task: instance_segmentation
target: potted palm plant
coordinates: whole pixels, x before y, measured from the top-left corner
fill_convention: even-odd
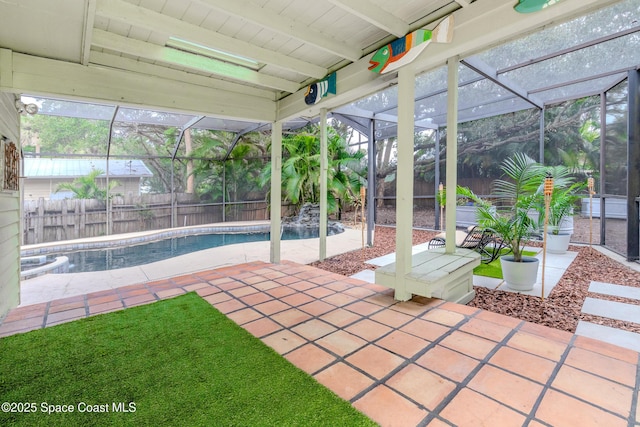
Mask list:
[[[539,164],[525,154],[517,153],[511,157],[504,160],[501,168],[506,178],[494,181],[494,194],[507,202],[507,206],[496,208],[476,195],[467,188],[459,188],[458,193],[463,194],[473,200],[478,207],[477,214],[478,224],[482,227],[492,229],[510,251],[509,255],[500,256],[503,276],[508,287],[517,290],[531,290],[536,281],[539,262],[538,258],[523,256],[524,243],[529,240],[536,229],[536,225],[529,215],[530,210],[537,208],[541,194],[541,185],[545,176],[545,169]]]
[[[567,251],[573,231],[573,226],[572,217],[576,203],[580,198],[578,192],[584,188],[584,183],[575,183],[570,171],[566,166],[556,166],[547,169],[554,179],[554,188],[550,199],[548,220],[547,247],[547,252],[561,254]],[[542,229],[546,209],[542,202],[538,204],[539,220],[538,228]]]

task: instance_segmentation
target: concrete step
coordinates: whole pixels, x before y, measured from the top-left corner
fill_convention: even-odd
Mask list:
[[[373,270],[366,269],[361,271],[350,276],[351,278],[355,278],[370,283],[375,283],[375,271]]]
[[[613,284],[601,282],[592,281],[589,287],[589,292],[592,292],[612,296],[622,297],[630,299],[640,300],[640,288],[636,287],[624,286]]]
[[[635,351],[640,352],[640,334],[584,321],[579,321],[575,334],[595,339]]]
[[[612,319],[640,324],[640,305],[635,305],[611,301],[591,298],[587,297],[585,300],[581,311],[584,313]]]

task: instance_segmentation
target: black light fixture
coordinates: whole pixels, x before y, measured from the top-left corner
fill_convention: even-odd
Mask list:
[[[517,12],[522,13],[531,13],[540,11],[545,8],[553,5],[557,3],[562,0],[519,0],[518,4],[514,8]]]

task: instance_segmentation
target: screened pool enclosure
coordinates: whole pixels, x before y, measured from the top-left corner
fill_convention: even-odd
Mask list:
[[[475,193],[490,196],[492,181],[500,176],[500,162],[515,152],[523,152],[545,165],[569,165],[580,182],[592,176],[596,182],[592,221],[585,222],[589,213],[589,194],[584,188],[584,204],[576,205],[576,219],[594,230],[593,244],[601,244],[633,260],[639,259],[640,149],[640,0],[626,0],[595,12],[464,57],[459,60],[458,138],[457,183],[469,186]],[[139,194],[119,194],[100,206],[64,207],[62,201],[49,219],[40,218],[42,230],[35,230],[36,218],[45,214],[35,201],[24,213],[24,243],[73,237],[63,233],[72,216],[91,211],[96,216],[85,220],[97,235],[225,221],[268,219],[268,186],[259,185],[260,176],[270,162],[270,122],[242,121],[115,105],[82,102],[23,94],[24,101],[37,103],[40,117],[23,117],[23,149],[25,157],[107,159],[104,181],[108,190],[110,181],[109,160],[143,160],[154,176],[142,179]],[[351,153],[360,150],[366,155],[355,174],[367,189],[367,219],[370,224],[395,223],[398,116],[398,76],[390,75],[385,88],[355,102],[328,110],[329,116]],[[447,67],[441,67],[419,75],[415,80],[414,197],[414,226],[438,229],[442,224],[436,196],[440,183],[446,186],[445,173],[447,121]],[[91,144],[62,143],[53,136],[46,141],[41,128],[61,130],[43,123],[46,115],[60,121],[57,126],[73,127],[72,119],[92,122]],[[317,117],[303,117],[283,123],[286,138],[301,132],[314,133]],[[343,220],[350,220],[358,197],[341,204]],[[293,215],[297,208],[284,200],[283,215]],[[575,234],[574,241],[588,244],[589,234]]]

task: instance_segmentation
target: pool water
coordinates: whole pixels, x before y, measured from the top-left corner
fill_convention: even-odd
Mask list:
[[[53,257],[65,255],[69,258],[69,273],[100,271],[117,269],[142,265],[206,249],[240,243],[266,241],[270,239],[270,232],[259,232],[255,233],[228,233],[196,235],[177,237],[131,246],[94,250],[88,250],[69,252],[51,255]],[[292,229],[284,229],[281,240],[290,240],[316,238],[320,235],[318,229]],[[329,227],[327,234],[332,235],[339,232]]]

